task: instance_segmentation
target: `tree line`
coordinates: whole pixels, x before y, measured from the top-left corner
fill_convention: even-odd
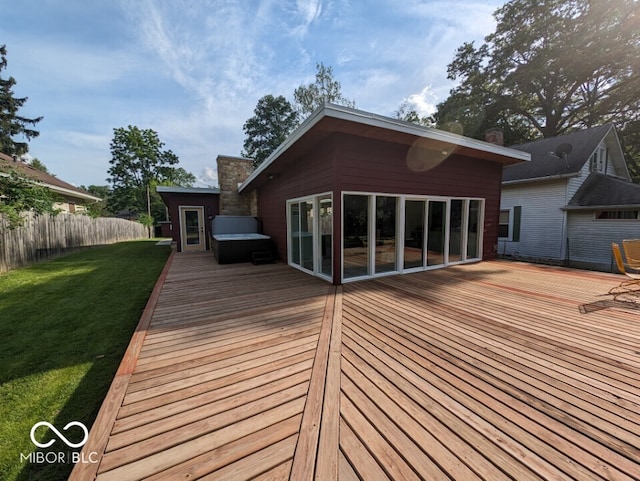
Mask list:
[[[103,200],[85,205],[89,214],[95,217],[122,216],[136,218],[145,225],[151,226],[158,220],[166,218],[164,204],[154,188],[158,185],[194,186],[196,177],[177,165],[179,161],[178,156],[170,150],[166,150],[156,131],[130,126],[126,128],[115,128],[110,148],[112,157],[108,171],[110,185],[94,185],[78,187]],[[16,80],[11,76],[4,78],[0,77],[0,152],[16,159],[21,158],[28,153],[28,142],[41,134],[35,127],[44,117],[31,118],[22,116],[19,112],[29,98],[16,97],[13,90]],[[47,188],[26,179],[14,170],[10,169],[0,176],[0,213],[8,219],[10,228],[15,228],[22,224],[21,212],[32,211],[39,214],[45,213],[54,214],[59,212],[54,206],[60,199]],[[0,48],[0,73],[7,68],[7,47],[3,44]],[[34,157],[30,163],[31,167],[52,175],[44,163]]]
[[[405,100],[395,112],[395,118],[483,140],[485,131],[497,127],[504,131],[505,146],[517,145],[541,138],[556,136],[607,123],[616,124],[632,176],[640,182],[640,6],[636,0],[512,0],[495,11],[496,28],[480,46],[468,41],[459,47],[447,68],[448,79],[456,83],[445,100],[436,106],[436,112],[430,116],[419,115]],[[356,103],[341,96],[339,83],[333,78],[331,68],[319,63],[315,83],[295,89],[293,105],[282,96],[268,95],[260,99],[252,117],[243,125],[246,136],[243,154],[253,158],[258,166],[299,124],[301,119],[324,101],[351,106]]]
[[[633,179],[640,182],[640,6],[636,0],[510,0],[495,11],[496,29],[479,45],[468,41],[458,48],[447,68],[448,78],[455,83],[447,98],[437,105],[435,114],[423,117],[404,101],[395,113],[396,118],[481,139],[486,130],[497,127],[503,129],[505,145],[510,146],[607,123],[616,124]],[[130,126],[114,129],[108,180],[111,186],[89,186],[86,190],[106,200],[90,207],[96,215],[112,215],[119,212],[131,212],[147,222],[164,217],[164,206],[155,192],[156,184],[192,186],[196,177],[178,166],[178,156],[165,148],[156,131]],[[344,97],[331,67],[318,62],[314,82],[296,87],[291,103],[282,95],[266,95],[259,99],[252,115],[243,125],[245,136],[241,155],[252,158],[256,167],[273,152],[311,112],[326,102],[355,108],[355,101]],[[0,77],[0,151],[11,156],[28,152],[28,142],[40,134],[35,128],[43,117],[27,118],[18,113],[28,98],[17,98],[12,94],[16,79]],[[0,178],[0,212],[16,209],[41,209],[51,201],[43,190],[28,189],[12,175]],[[0,74],[7,66],[5,45],[0,47]],[[47,168],[38,160],[36,167]]]

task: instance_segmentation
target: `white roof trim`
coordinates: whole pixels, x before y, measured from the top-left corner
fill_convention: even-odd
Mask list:
[[[34,184],[45,187],[53,191],[61,194],[65,194],[69,196],[92,201],[97,202],[102,200],[101,198],[94,196],[89,193],[85,193],[50,184],[48,183],[24,177],[22,177],[26,180],[30,181]],[[4,172],[0,172],[0,176],[7,177],[10,175]]]
[[[258,176],[265,170],[283,153],[287,150],[324,117],[328,117],[345,120],[404,133],[424,138],[436,140],[485,152],[506,156],[518,160],[527,161],[531,159],[530,154],[522,151],[477,140],[432,128],[420,126],[416,124],[378,115],[372,113],[332,104],[327,104],[317,109],[243,182],[239,189],[240,193]]]
[[[174,193],[201,194],[219,194],[220,190],[217,188],[206,188],[192,187],[170,186],[156,186],[156,192]]]

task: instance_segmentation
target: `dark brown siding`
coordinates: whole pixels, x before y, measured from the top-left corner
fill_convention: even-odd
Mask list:
[[[275,243],[278,255],[286,262],[287,252],[286,200],[326,192],[333,192],[334,222],[334,283],[339,283],[340,269],[341,191],[352,191],[395,194],[434,195],[452,197],[469,197],[485,199],[485,214],[483,252],[483,259],[495,258],[502,168],[499,163],[452,154],[437,166],[427,171],[417,172],[410,170],[406,161],[409,146],[401,144],[342,134],[333,134],[323,140],[321,145],[296,158],[276,174],[273,179],[263,182],[258,189],[258,205],[264,233],[271,236]]]
[[[456,155],[455,152],[435,167],[427,171],[417,172],[410,169],[407,164],[408,146],[358,137],[339,135],[334,138],[334,147],[336,151],[336,190],[341,191],[357,191],[377,193],[428,195],[455,197],[472,197],[485,199],[485,216],[483,250],[483,259],[495,258],[495,245],[497,241],[497,229],[499,212],[502,165],[498,163]]]
[[[286,262],[287,256],[286,200],[331,191],[333,183],[333,167],[332,156],[329,145],[325,144],[312,149],[292,162],[272,179],[261,185],[258,191],[258,214],[262,221],[264,234],[271,236],[275,244],[278,256]]]
[[[180,241],[179,206],[204,206],[204,211],[205,233],[207,241],[207,246],[209,246],[211,219],[219,213],[219,194],[198,194],[176,193],[164,193],[163,197],[165,198],[168,205],[169,213],[171,224],[171,233],[173,241],[177,242],[178,249],[180,249]]]

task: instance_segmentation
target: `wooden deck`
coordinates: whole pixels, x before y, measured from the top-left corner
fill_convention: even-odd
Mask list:
[[[348,284],[337,289],[285,265],[218,265],[209,253],[175,255],[147,320],[137,332],[83,450],[99,452],[99,463],[76,464],[71,480],[195,479],[326,480],[545,480],[640,479],[640,310],[599,297],[621,280],[616,276],[504,262],[490,262]]]

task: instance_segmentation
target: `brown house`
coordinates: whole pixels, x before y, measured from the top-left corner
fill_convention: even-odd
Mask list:
[[[211,219],[219,214],[219,206],[220,190],[213,188],[198,188],[170,186],[157,186],[156,189],[167,207],[170,221],[167,225],[168,231],[163,231],[162,236],[170,236],[175,243],[179,251],[204,250],[209,249]]]
[[[86,211],[86,205],[100,201],[101,199],[84,190],[80,189],[49,174],[39,170],[20,160],[11,157],[5,154],[0,153],[0,176],[7,176],[14,172],[19,176],[47,188],[56,195],[58,200],[55,204],[55,208],[64,213],[80,213]]]
[[[257,214],[261,219],[264,233],[274,240],[278,255],[292,266],[337,284],[371,277],[430,269],[494,258],[496,254],[502,172],[503,166],[529,160],[529,154],[500,146],[401,121],[335,105],[325,105],[314,113],[267,159],[238,188],[239,195],[257,199]]]

